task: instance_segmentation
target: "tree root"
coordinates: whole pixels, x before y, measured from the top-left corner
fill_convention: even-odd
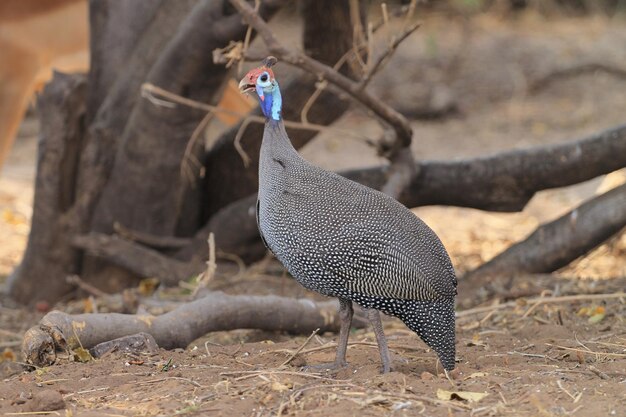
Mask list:
[[[104,314],[87,314],[71,315],[58,311],[52,311],[45,316],[38,325],[28,330],[24,337],[22,349],[26,361],[36,366],[46,366],[54,363],[57,358],[56,352],[82,347],[88,349],[102,343],[125,336],[145,332],[153,337],[158,346],[167,349],[185,347],[191,342],[209,332],[226,330],[251,328],[264,330],[308,334],[319,328],[321,332],[338,330],[340,321],[337,314],[337,301],[317,302],[307,299],[296,299],[274,296],[229,295],[219,292],[214,292],[203,298],[183,305],[168,313],[159,316],[145,315],[127,315],[114,313]],[[365,325],[365,320],[357,320],[354,324],[361,327]]]

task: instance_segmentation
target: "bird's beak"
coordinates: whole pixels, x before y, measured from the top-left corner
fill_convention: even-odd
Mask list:
[[[251,84],[250,85],[248,76],[246,75],[240,82],[238,87],[239,87],[240,92],[245,94],[255,90],[256,88],[255,84]]]

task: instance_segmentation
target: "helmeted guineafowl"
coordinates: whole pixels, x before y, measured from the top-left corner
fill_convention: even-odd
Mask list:
[[[303,286],[325,295],[339,298],[341,323],[336,360],[327,367],[345,367],[346,348],[353,312],[352,301],[365,308],[377,338],[384,372],[390,371],[390,358],[378,311],[398,317],[436,352],[446,371],[455,368],[455,319],[454,304],[457,283],[455,273],[445,248],[432,230],[403,205],[387,195],[310,164],[297,153],[287,136],[281,116],[282,99],[278,84],[271,69],[277,59],[268,56],[261,67],[249,71],[238,86],[243,93],[256,92],[263,112],[267,118],[260,152],[257,215],[258,226],[264,243]]]

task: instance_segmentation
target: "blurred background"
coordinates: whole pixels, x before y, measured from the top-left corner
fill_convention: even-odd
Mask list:
[[[569,141],[624,122],[626,99],[626,0],[527,0],[434,0],[417,4],[416,16],[423,26],[406,40],[369,87],[373,93],[411,119],[415,134],[412,148],[418,159],[451,159],[489,154],[505,149]],[[0,3],[0,164],[0,279],[4,280],[21,259],[29,231],[35,170],[38,123],[34,97],[55,70],[66,72],[87,72],[89,64],[89,40],[87,2],[79,0],[7,0]],[[539,224],[557,217],[589,197],[624,182],[624,171],[572,187],[539,193],[522,213],[497,214],[457,208],[420,208],[416,211],[440,234],[460,272],[476,267],[533,230]],[[321,134],[301,151],[306,158],[326,168],[335,170],[386,163],[362,138],[376,138],[382,133],[377,122],[355,105],[334,126],[357,134],[343,137],[331,132]],[[623,258],[626,238],[622,235],[567,268],[563,273],[596,277],[626,274]],[[301,19],[296,2],[280,10],[270,23],[283,42],[293,47],[301,47]],[[222,106],[243,113],[256,104],[243,98],[232,88],[225,89]],[[401,24],[395,20],[377,33],[373,52],[382,50]],[[220,116],[205,131],[207,144],[236,120]],[[371,2],[371,21],[381,18],[380,2]],[[252,51],[264,50],[258,39],[252,43]],[[390,1],[390,8],[401,5]]]

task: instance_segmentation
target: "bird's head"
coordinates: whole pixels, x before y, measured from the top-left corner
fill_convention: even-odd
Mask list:
[[[266,117],[276,120],[280,120],[280,114],[282,101],[278,84],[274,77],[271,67],[277,62],[276,58],[270,56],[263,60],[262,65],[249,71],[242,79],[239,84],[239,88],[242,93],[247,93],[256,92],[259,99],[261,108]]]

